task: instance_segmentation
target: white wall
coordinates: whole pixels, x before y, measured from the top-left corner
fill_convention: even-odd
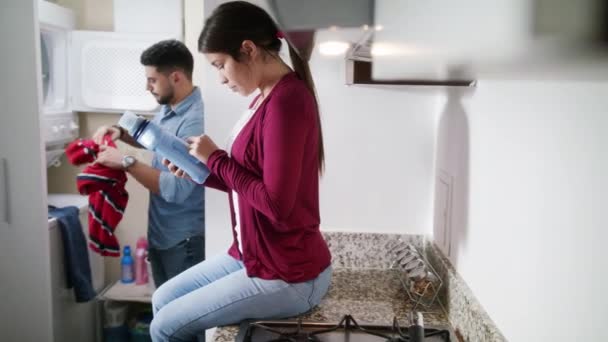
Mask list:
[[[438,94],[434,91],[383,89],[359,86],[345,86],[344,63],[343,57],[333,58],[321,56],[316,52],[312,56],[311,65],[319,97],[326,153],[326,173],[321,180],[321,204],[322,224],[323,230],[341,230],[375,232],[426,234],[431,233],[432,192],[435,140],[435,126]]]
[[[455,204],[452,216],[452,260],[485,309],[510,341],[606,341],[608,337],[606,330],[591,332],[592,328],[604,328],[608,310],[605,292],[608,284],[608,252],[599,250],[606,238],[605,194],[608,190],[608,152],[608,114],[608,83],[572,82],[490,81],[482,80],[472,96],[452,97],[445,107],[440,122],[452,120],[452,129],[440,128],[437,165],[455,176],[454,196]],[[467,147],[468,151],[450,150],[465,158],[455,159],[451,153],[441,153],[454,145]]]

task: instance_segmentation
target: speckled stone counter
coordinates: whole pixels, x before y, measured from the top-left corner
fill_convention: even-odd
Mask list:
[[[393,317],[397,317],[401,325],[406,326],[406,315],[411,309],[411,304],[407,295],[402,289],[400,281],[393,271],[386,269],[356,269],[335,267],[330,288],[320,305],[310,312],[299,316],[304,320],[320,322],[338,322],[346,314],[350,314],[360,323],[392,324]],[[438,305],[432,312],[424,312],[425,326],[447,326],[449,321]],[[227,326],[218,328],[215,333],[213,341],[218,342],[233,342],[238,332],[238,326]]]
[[[421,251],[427,260],[437,272],[445,285],[440,292],[436,307],[423,311],[425,326],[444,327],[450,325],[458,337],[458,341],[491,342],[507,341],[479,303],[464,281],[441,252],[428,239],[421,235],[409,235],[336,232],[323,232],[331,252],[334,271],[330,290],[319,306],[301,317],[305,320],[336,323],[346,314],[352,315],[358,322],[384,324],[391,324],[393,317],[397,317],[402,325],[405,325],[406,314],[411,310],[412,305],[396,274],[389,269],[392,260],[388,252],[390,246],[397,241],[411,244]],[[213,342],[233,342],[238,332],[238,326],[218,327],[214,335]]]
[[[506,342],[507,340],[502,334],[493,321],[482,307],[462,278],[456,271],[449,261],[435,245],[427,240],[425,248],[425,254],[428,261],[447,285],[439,293],[439,301],[450,322],[461,340],[465,341],[486,342]]]

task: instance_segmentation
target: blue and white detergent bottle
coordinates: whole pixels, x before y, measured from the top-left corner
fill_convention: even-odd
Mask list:
[[[121,259],[121,283],[130,283],[134,282],[134,275],[133,260],[131,254],[131,250],[129,245],[125,245],[123,251],[123,255]]]
[[[147,149],[157,153],[162,157],[167,159],[190,176],[195,183],[203,184],[210,172],[206,165],[201,162],[193,156],[189,154],[187,143],[149,120],[141,117],[127,110],[117,123],[127,131],[136,141]]]

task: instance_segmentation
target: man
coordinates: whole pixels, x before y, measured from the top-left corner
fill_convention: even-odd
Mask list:
[[[162,157],[155,154],[150,166],[109,146],[102,146],[97,162],[112,168],[123,169],[150,191],[149,220],[148,228],[149,252],[155,285],[158,287],[169,279],[204,259],[204,187],[188,180],[174,177],[162,163]],[[184,44],[175,40],[167,40],[156,43],[142,53],[141,62],[145,67],[148,89],[162,107],[152,121],[183,139],[203,134],[203,106],[200,90],[192,84],[193,56]],[[104,135],[110,133],[113,140],[117,139],[136,147],[141,147],[126,131],[118,126],[101,126],[92,137],[100,145]]]

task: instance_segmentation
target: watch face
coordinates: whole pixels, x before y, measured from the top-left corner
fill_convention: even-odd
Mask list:
[[[128,168],[129,167],[135,163],[135,158],[132,156],[125,156],[123,159],[122,163],[124,168]]]

